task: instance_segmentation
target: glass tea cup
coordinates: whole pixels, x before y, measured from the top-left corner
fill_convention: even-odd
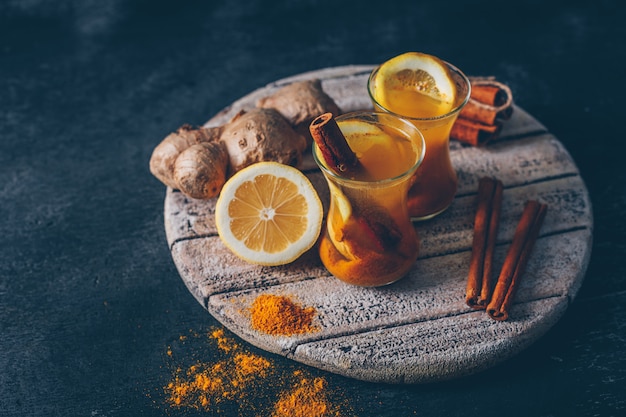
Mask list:
[[[330,195],[329,209],[319,242],[319,253],[324,266],[338,279],[351,284],[363,286],[379,286],[389,284],[403,277],[411,268],[418,256],[419,244],[417,233],[408,213],[407,196],[416,171],[422,161],[425,149],[423,135],[412,123],[391,114],[370,112],[354,112],[335,117],[336,122],[357,157],[368,173],[368,178],[347,178],[328,168],[317,145],[313,143],[313,156],[324,175],[329,187]]]
[[[381,91],[385,84],[377,82],[383,63],[371,72],[367,86],[369,95],[375,110],[390,113],[408,120],[418,128],[423,134],[427,149],[424,159],[415,174],[416,180],[409,191],[408,205],[410,218],[417,221],[430,219],[446,210],[454,199],[458,185],[457,175],[450,158],[449,143],[450,133],[453,125],[462,109],[469,100],[471,88],[470,82],[466,75],[454,66],[444,61],[440,61],[446,68],[456,92],[454,101],[443,110],[439,103],[422,94],[416,94],[407,90],[405,94],[387,94],[385,104],[381,104],[381,95],[385,93]],[[422,101],[421,96],[425,96]]]

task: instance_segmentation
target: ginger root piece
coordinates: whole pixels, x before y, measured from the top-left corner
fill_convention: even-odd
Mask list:
[[[195,128],[187,124],[185,124],[169,135],[153,150],[150,161],[150,172],[158,179],[166,185],[175,188],[179,188],[174,178],[174,164],[180,153],[192,145],[199,143],[213,141],[218,139],[221,133],[222,127],[210,128]]]
[[[230,122],[223,126],[223,131],[219,139],[226,145],[230,162],[230,175],[254,163],[262,161],[273,161],[297,167],[301,163],[303,154],[307,147],[307,143],[305,137],[295,131],[286,119],[275,109],[256,108],[249,111],[237,114]]]
[[[174,179],[181,192],[190,197],[198,199],[209,199],[218,195],[227,179],[229,158],[224,143],[219,142],[205,142],[194,144],[182,151],[175,161],[174,168]]]
[[[309,129],[310,122],[320,114],[331,113],[335,116],[340,115],[340,109],[331,97],[324,92],[319,79],[291,83],[283,87],[270,96],[258,100],[255,108],[249,111],[242,111],[223,126],[194,128],[189,125],[184,125],[166,137],[154,150],[150,160],[150,172],[165,185],[180,191],[193,198],[210,198],[219,194],[225,180],[238,171],[256,162],[265,161],[274,161],[298,167],[302,161],[303,154],[311,145],[312,139]],[[222,142],[228,159],[224,169],[220,146],[195,146],[199,144],[213,143]]]
[[[323,90],[319,79],[313,80],[299,81],[285,86],[278,90],[270,96],[262,98],[257,101],[257,107],[262,108],[274,108],[285,117],[298,133],[302,134],[307,140],[307,145],[311,145],[312,141],[309,130],[309,126],[312,120],[321,114],[330,113],[337,117],[341,112],[338,106],[332,98]]]
[[[274,109],[263,109],[255,108],[248,112],[241,111],[223,126],[193,128],[186,124],[167,137],[154,149],[150,162],[150,170],[153,175],[166,185],[181,192],[190,197],[200,199],[208,199],[218,195],[227,179],[236,172],[254,163],[262,161],[273,161],[295,166],[300,165],[303,154],[307,146],[306,139],[295,131],[286,119]]]

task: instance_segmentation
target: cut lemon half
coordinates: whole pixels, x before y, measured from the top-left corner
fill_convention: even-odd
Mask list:
[[[426,117],[431,117],[445,114],[452,110],[456,97],[456,88],[448,67],[443,61],[434,56],[418,52],[408,52],[392,58],[380,65],[373,81],[372,97],[387,109],[403,115],[415,117],[425,117],[419,114],[407,114],[407,108],[414,107],[431,108]],[[430,98],[430,104],[422,105],[415,98],[416,93]]]
[[[316,191],[306,176],[296,168],[276,162],[258,162],[236,173],[225,184],[216,203],[216,226],[222,242],[238,257],[250,263],[265,265],[280,265],[292,262],[313,246],[318,238],[322,224],[323,210],[321,202]]]

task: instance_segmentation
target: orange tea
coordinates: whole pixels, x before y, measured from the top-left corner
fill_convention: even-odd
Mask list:
[[[423,220],[431,218],[445,210],[452,202],[456,193],[458,180],[450,159],[449,146],[449,138],[450,132],[459,112],[468,101],[470,93],[470,82],[463,73],[451,65],[432,56],[418,53],[405,53],[382,64],[371,73],[368,83],[368,90],[375,109],[397,115],[411,121],[423,134],[426,145],[426,153],[423,161],[416,173],[416,180],[409,192],[409,215],[415,220]]]
[[[329,169],[322,160],[318,147],[314,146],[314,157],[324,174],[330,189],[330,206],[319,244],[319,254],[324,265],[334,276],[348,283],[364,286],[377,286],[391,283],[405,275],[417,259],[419,244],[416,231],[410,221],[407,208],[407,195],[415,171],[421,162],[424,152],[423,137],[415,126],[390,114],[359,112],[336,117],[336,121],[350,147],[356,155],[365,171],[362,177],[346,178]]]

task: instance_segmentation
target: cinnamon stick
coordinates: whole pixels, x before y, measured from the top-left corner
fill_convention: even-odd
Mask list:
[[[497,138],[502,128],[502,124],[498,123],[493,125],[488,125],[477,122],[459,117],[456,121],[452,128],[450,136],[454,139],[475,146],[482,146]]]
[[[490,177],[484,177],[479,180],[478,201],[474,224],[474,231],[469,273],[466,291],[466,304],[474,309],[485,309],[491,297],[492,288],[493,254],[494,253],[502,201],[503,185],[501,181]]]
[[[327,166],[338,174],[350,178],[356,178],[363,170],[361,164],[356,155],[351,149],[332,114],[333,113],[327,112],[315,118],[311,123],[309,129],[313,139],[318,147]]]
[[[499,82],[493,77],[470,77],[471,89],[470,98],[482,103],[494,106],[502,106],[512,101],[512,96],[510,88],[506,84]]]
[[[460,112],[459,117],[482,123],[487,125],[491,125],[495,124],[497,120],[506,120],[510,118],[514,107],[508,106],[496,106],[483,103],[475,99],[470,99]]]
[[[506,96],[500,87],[495,85],[490,85],[483,83],[481,84],[482,81],[474,81],[472,83],[471,98],[482,103],[493,105],[499,105],[503,104],[506,100]]]
[[[547,205],[534,200],[526,201],[523,213],[516,229],[512,243],[508,251],[494,290],[493,296],[486,309],[489,316],[494,320],[501,321],[508,319],[509,315],[509,310],[521,278],[537,238],[547,210]]]
[[[492,77],[480,78],[472,76],[470,98],[459,114],[451,132],[450,137],[473,146],[481,146],[497,138],[502,128],[502,123],[511,117],[513,110],[513,98],[510,88],[506,85],[497,81]]]

